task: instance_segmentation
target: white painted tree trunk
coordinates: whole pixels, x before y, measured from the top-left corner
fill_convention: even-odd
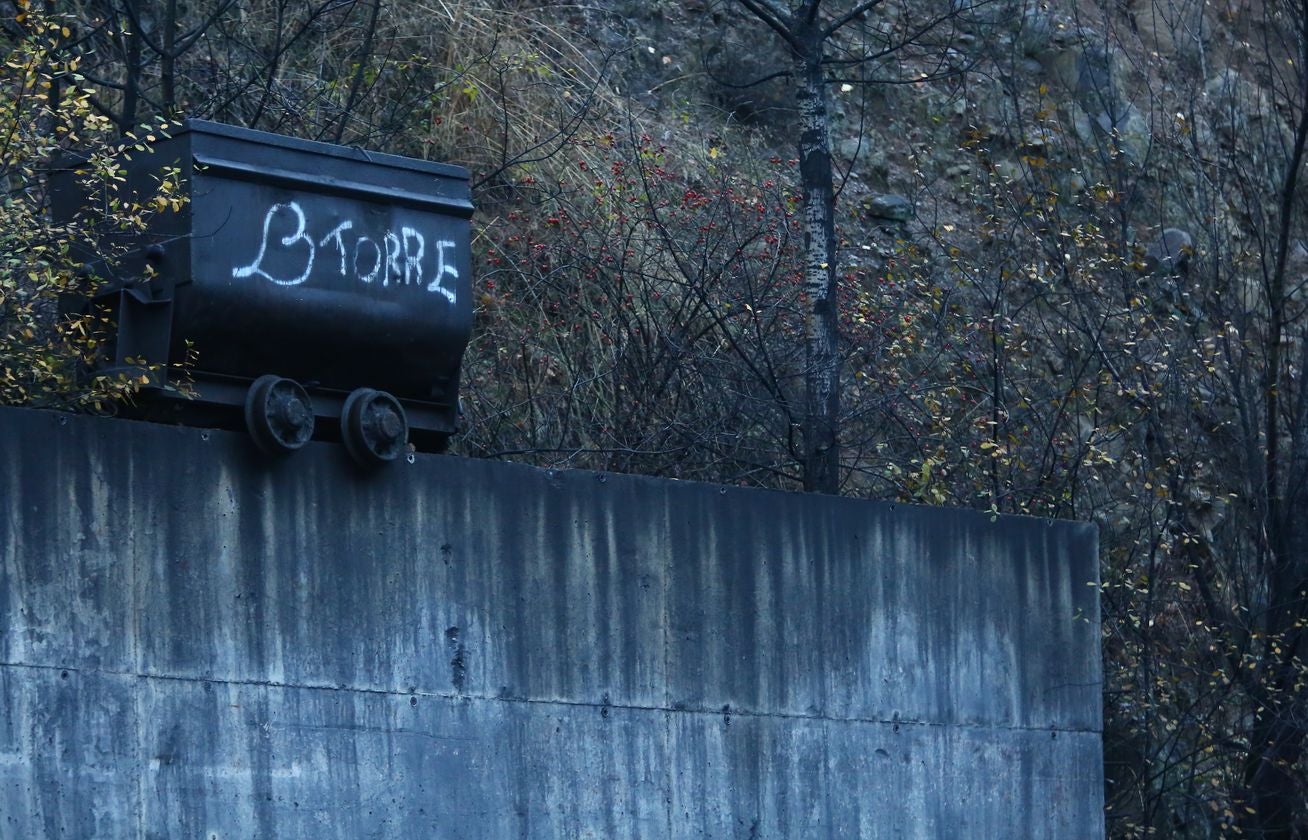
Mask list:
[[[797,54],[795,61],[795,88],[800,124],[799,153],[803,208],[806,368],[803,481],[805,490],[829,493],[839,493],[839,448],[840,362],[838,339],[834,197],[826,86],[821,65],[822,41],[814,37],[807,54]]]

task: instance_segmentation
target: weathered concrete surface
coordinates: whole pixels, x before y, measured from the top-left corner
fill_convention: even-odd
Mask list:
[[[1096,538],[1090,526],[588,473],[562,473],[433,455],[362,477],[335,446],[314,444],[292,458],[269,465],[240,435],[0,409],[0,837],[409,838],[1102,838]]]

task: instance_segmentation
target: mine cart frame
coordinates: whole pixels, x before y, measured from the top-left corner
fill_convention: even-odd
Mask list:
[[[440,451],[459,425],[459,368],[472,326],[469,173],[458,167],[190,119],[126,163],[129,192],[150,195],[164,171],[178,177],[187,200],[182,210],[157,215],[132,251],[112,266],[87,263],[98,284],[91,303],[115,324],[96,374],[126,374],[145,384],[132,414],[194,425],[244,425],[264,452],[288,454],[314,438],[339,439],[360,464],[392,461],[411,447]],[[70,220],[98,199],[81,188],[75,162],[60,167],[53,178],[55,217]]]

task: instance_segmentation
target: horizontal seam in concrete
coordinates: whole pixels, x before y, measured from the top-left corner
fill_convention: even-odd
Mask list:
[[[508,704],[553,706],[602,710],[637,711],[717,717],[817,721],[821,722],[954,728],[976,730],[1019,731],[1101,735],[1101,730],[1084,728],[1023,726],[1019,725],[929,721],[902,718],[890,719],[843,717],[785,712],[763,712],[732,707],[708,708],[677,706],[672,707],[600,702],[422,691],[405,691],[344,685],[312,684],[142,673],[17,662],[0,662],[0,668],[30,669],[148,680],[243,687],[332,691],[400,698],[423,698],[458,701],[495,702]]]

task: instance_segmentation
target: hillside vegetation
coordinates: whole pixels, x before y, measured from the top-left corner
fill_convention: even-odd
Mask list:
[[[86,394],[51,360],[82,352],[51,326],[49,296],[76,285],[67,232],[43,227],[39,163],[61,146],[85,146],[160,120],[188,115],[469,166],[476,186],[476,329],[462,375],[466,429],[452,447],[465,455],[966,507],[1098,522],[1103,566],[1107,812],[1111,836],[1308,838],[1308,409],[1304,150],[1308,135],[1308,5],[1282,0],[977,1],[915,0],[601,0],[574,4],[520,0],[69,0],[46,5],[16,0],[5,18],[5,225],[0,234],[0,394],[7,402],[95,404],[131,387],[120,381]],[[45,249],[38,276],[27,273],[35,245]],[[817,190],[828,155],[831,196]],[[22,351],[49,334],[55,350]],[[122,208],[130,225],[151,208]]]

